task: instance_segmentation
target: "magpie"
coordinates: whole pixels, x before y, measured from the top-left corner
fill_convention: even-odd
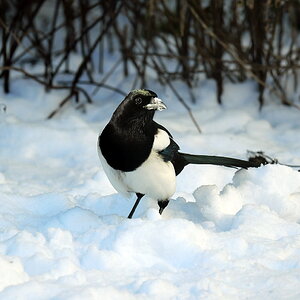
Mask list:
[[[137,198],[127,218],[131,218],[142,197],[146,195],[153,199],[157,200],[159,208],[160,215],[168,204],[170,197],[174,194],[176,186],[176,176],[189,164],[208,164],[239,168],[259,167],[261,163],[254,161],[248,161],[225,157],[218,156],[196,155],[179,152],[179,146],[174,140],[170,132],[164,127],[153,120],[155,112],[165,110],[166,106],[156,93],[150,90],[144,89],[138,89],[130,92],[115,110],[109,122],[105,127],[99,136],[97,145],[99,157],[106,175],[113,186],[119,193],[128,196],[132,193],[136,194]]]

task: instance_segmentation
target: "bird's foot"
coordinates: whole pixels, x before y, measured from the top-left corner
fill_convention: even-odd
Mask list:
[[[161,215],[163,211],[167,206],[169,202],[169,200],[159,200],[158,202],[159,210],[159,214]]]

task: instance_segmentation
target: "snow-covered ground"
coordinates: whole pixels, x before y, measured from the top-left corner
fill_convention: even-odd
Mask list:
[[[271,164],[258,169],[238,170],[209,166],[189,166],[177,177],[177,191],[161,217],[158,213],[157,203],[150,199],[143,199],[132,220],[126,218],[135,199],[125,199],[116,193],[105,176],[97,156],[96,144],[97,136],[123,97],[103,89],[95,96],[95,103],[87,107],[87,112],[83,114],[69,105],[51,120],[44,120],[63,97],[63,91],[46,94],[41,86],[26,80],[14,79],[10,95],[0,94],[0,103],[7,105],[7,112],[0,115],[0,299],[243,299],[300,299],[300,171],[284,166]],[[247,150],[262,150],[284,163],[300,165],[300,113],[297,109],[269,103],[259,112],[255,84],[251,82],[240,84],[226,84],[223,107],[216,104],[214,83],[210,81],[202,81],[194,92],[198,100],[196,105],[190,104],[203,132],[199,135],[183,107],[173,99],[172,91],[155,84],[151,87],[168,106],[168,110],[156,113],[156,120],[168,128],[184,152],[230,156],[245,159]],[[187,98],[188,91],[178,83],[174,83],[182,95]],[[123,81],[120,86],[127,92],[130,85]],[[110,83],[118,82],[113,77]]]

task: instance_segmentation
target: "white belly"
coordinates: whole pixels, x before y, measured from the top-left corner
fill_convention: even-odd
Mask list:
[[[130,193],[142,193],[156,200],[166,200],[174,194],[176,187],[176,174],[172,163],[163,161],[162,157],[157,153],[165,148],[170,144],[170,139],[167,133],[163,130],[159,129],[157,133],[154,137],[154,141],[150,155],[144,163],[134,171],[124,172],[111,168],[102,154],[98,145],[98,154],[104,170],[114,188],[120,193],[128,197]]]
[[[166,200],[174,194],[176,186],[176,177],[174,168],[172,162],[164,162],[162,158],[156,152],[152,151],[150,155],[146,161],[138,168],[135,171],[123,173],[124,183],[128,186],[131,191],[140,193],[145,194],[154,199],[159,200]]]
[[[163,160],[156,151],[152,151],[146,161],[134,171],[126,172],[115,170],[109,166],[102,154],[100,149],[98,147],[98,154],[104,170],[113,187],[120,193],[128,197],[131,192],[144,194],[152,198],[158,200],[166,200],[174,194],[176,186],[176,177],[174,168],[172,162],[164,162]]]

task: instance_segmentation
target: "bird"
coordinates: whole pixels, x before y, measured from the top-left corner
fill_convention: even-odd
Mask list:
[[[118,106],[112,115],[110,120],[98,137],[97,147],[98,153],[103,169],[112,185],[117,191],[125,196],[129,196],[133,193],[137,198],[128,216],[131,219],[141,199],[145,195],[157,201],[160,215],[164,211],[176,189],[176,177],[188,164],[209,164],[237,168],[259,167],[261,162],[253,161],[249,161],[226,157],[218,156],[189,154],[180,152],[180,148],[169,131],[163,126],[153,120],[156,111],[161,111],[167,108],[163,101],[159,98],[156,93],[148,89],[135,89],[130,92]]]

